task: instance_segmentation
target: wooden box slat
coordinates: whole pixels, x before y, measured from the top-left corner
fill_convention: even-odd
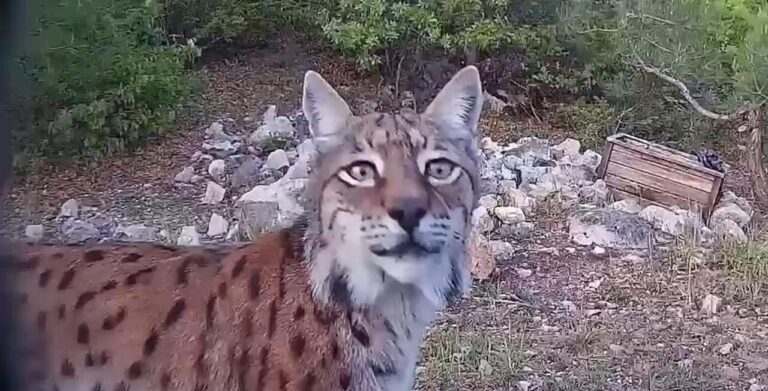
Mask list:
[[[689,171],[691,169],[675,169],[641,154],[617,145],[612,152],[612,160],[646,173],[653,175],[661,173],[666,175],[666,179],[680,184],[680,185],[698,189],[707,193],[711,190],[712,178],[698,175]]]
[[[701,211],[706,219],[711,212],[722,185],[723,174],[705,167],[699,163],[695,156],[650,142],[625,134],[617,134],[608,138],[604,150],[603,159],[597,175],[604,180],[617,199],[634,198],[644,205],[653,204],[664,206],[678,206],[685,209]]]

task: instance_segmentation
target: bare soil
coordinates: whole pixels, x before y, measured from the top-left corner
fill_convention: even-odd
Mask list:
[[[768,384],[768,308],[762,300],[746,301],[728,289],[730,276],[718,267],[697,264],[677,251],[646,251],[635,254],[613,253],[597,258],[586,248],[578,248],[569,242],[562,214],[539,220],[538,227],[530,236],[507,238],[516,250],[512,257],[499,262],[499,273],[492,281],[476,282],[469,297],[446,311],[429,334],[419,374],[419,390],[749,390]],[[203,228],[212,209],[226,209],[227,205],[213,207],[200,204],[205,184],[179,188],[172,180],[199,147],[205,126],[224,116],[240,121],[246,117],[259,118],[268,105],[277,104],[279,114],[299,109],[302,75],[308,69],[318,70],[356,106],[362,99],[379,102],[382,109],[396,104],[381,91],[388,82],[379,77],[358,75],[350,66],[327,55],[285,42],[282,47],[245,51],[203,61],[200,71],[204,85],[201,107],[190,111],[184,124],[170,136],[134,152],[92,165],[44,165],[35,174],[15,178],[7,206],[6,235],[21,237],[25,224],[36,223],[52,225],[62,202],[70,198],[85,200],[100,210],[124,217],[126,221],[176,229],[191,223]],[[536,121],[521,122],[502,115],[491,115],[483,119],[483,132],[502,142],[533,135],[559,139],[567,135]],[[701,313],[701,300],[710,292],[724,299],[716,315]],[[402,89],[425,84],[418,97],[432,94],[423,78],[408,76]]]

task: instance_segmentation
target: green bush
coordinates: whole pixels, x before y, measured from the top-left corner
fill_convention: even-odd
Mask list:
[[[690,104],[681,97],[679,88],[635,66],[638,59],[683,82],[702,106],[712,111],[728,114],[740,109],[768,101],[768,41],[764,38],[768,27],[768,8],[762,0],[673,0],[661,2],[650,0],[574,0],[562,10],[563,24],[570,35],[571,42],[592,65],[599,82],[611,101],[627,112],[623,122],[628,130],[655,140],[669,140],[706,142],[713,134],[711,121],[692,110]]]
[[[163,33],[157,24],[159,7],[150,1],[114,0],[63,0],[55,3],[44,1],[35,4],[37,24],[21,57],[22,73],[30,83],[32,94],[15,109],[20,124],[14,133],[17,152],[63,156],[102,157],[134,146],[152,136],[162,133],[176,117],[177,111],[191,90],[193,84],[186,66],[197,53],[194,45],[165,47]]]
[[[185,38],[195,38],[204,45],[210,45],[222,42],[227,43],[235,41],[241,43],[252,44],[266,41],[286,32],[296,32],[309,35],[320,31],[321,25],[336,8],[335,1],[309,0],[164,0],[164,29],[173,35]]]
[[[333,47],[365,69],[370,70],[382,62],[382,57],[392,51],[401,56],[414,55],[436,47],[450,54],[458,54],[468,52],[489,52],[511,42],[514,34],[505,19],[506,0],[423,0],[407,3],[390,0],[340,0],[337,11],[322,28]]]

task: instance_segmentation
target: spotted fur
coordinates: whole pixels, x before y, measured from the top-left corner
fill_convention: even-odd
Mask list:
[[[316,72],[306,73],[303,105],[317,148],[308,190],[307,214],[289,228],[260,236],[253,243],[237,246],[184,248],[145,243],[63,246],[14,243],[14,250],[1,258],[0,265],[13,273],[20,318],[26,326],[17,363],[26,385],[21,390],[269,390],[322,391],[326,390],[409,391],[424,332],[438,310],[461,295],[469,281],[465,257],[470,212],[477,203],[477,125],[482,99],[478,70],[470,66],[459,72],[423,113],[353,115],[346,104]]]

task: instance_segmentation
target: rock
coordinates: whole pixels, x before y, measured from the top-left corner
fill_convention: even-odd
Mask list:
[[[579,141],[571,138],[568,138],[556,146],[551,147],[551,153],[554,158],[559,160],[566,155],[574,156],[578,156],[581,145]]]
[[[750,216],[754,215],[753,214],[753,209],[749,202],[745,198],[737,196],[736,194],[731,191],[727,191],[722,193],[719,203],[721,205],[730,203],[735,204]]]
[[[259,180],[261,172],[261,169],[264,163],[260,158],[252,156],[247,156],[241,164],[235,169],[231,179],[231,183],[234,188],[249,187],[255,185]]]
[[[532,276],[533,272],[532,270],[523,268],[516,268],[515,271],[519,277],[524,279],[529,277]]]
[[[580,197],[585,201],[599,205],[604,205],[607,201],[609,197],[609,191],[606,184],[602,179],[598,179],[591,185],[580,188]]]
[[[491,153],[500,152],[501,148],[499,144],[494,141],[489,137],[485,137],[481,139],[480,145],[482,150]]]
[[[491,94],[484,90],[483,96],[484,95],[483,101],[486,108],[493,112],[502,112],[508,103]]]
[[[237,141],[237,137],[227,134],[224,130],[224,126],[219,122],[214,122],[207,128],[205,132],[207,136],[214,140],[228,141],[232,142]]]
[[[225,161],[221,159],[216,159],[211,162],[208,167],[208,172],[211,177],[215,180],[220,181],[224,179],[226,172],[227,166]]]
[[[684,235],[686,224],[682,217],[673,211],[669,209],[655,205],[650,205],[643,209],[638,215],[640,217],[646,220],[655,228],[672,235]]]
[[[191,179],[191,183],[200,183],[204,181],[205,179],[206,178],[200,175],[192,175]]]
[[[751,220],[751,216],[734,203],[720,203],[712,214],[710,219],[711,225],[713,225],[724,220],[731,220],[737,223],[741,227],[743,228],[747,226]]]
[[[226,241],[238,241],[240,237],[240,223],[237,221],[230,225],[230,226],[225,238]]]
[[[286,176],[290,179],[304,179],[308,178],[311,171],[311,167],[317,153],[316,145],[312,139],[307,139],[297,147],[298,156],[294,164],[290,167],[286,173]]]
[[[44,237],[44,225],[27,225],[25,229],[25,237],[31,240],[36,242],[41,241]]]
[[[507,188],[505,195],[505,202],[510,206],[518,207],[523,211],[526,216],[532,216],[534,213],[536,205],[536,200],[533,198],[525,194],[522,190],[513,188]]]
[[[718,312],[718,308],[722,300],[722,299],[717,296],[711,294],[707,294],[705,298],[702,300],[701,305],[700,312],[707,315],[713,315]]]
[[[484,207],[488,211],[492,210],[498,206],[498,201],[496,196],[494,195],[483,195],[478,201],[478,205]]]
[[[493,256],[498,259],[507,259],[511,257],[514,253],[514,247],[508,242],[500,240],[491,240],[490,244],[492,251]]]
[[[69,199],[63,203],[61,207],[59,217],[78,217],[79,215],[80,203],[75,199]]]
[[[530,234],[534,230],[536,226],[533,222],[522,222],[517,224],[509,226],[501,227],[504,228],[508,228],[508,232],[512,235],[519,236],[524,236]]]
[[[721,219],[711,223],[713,232],[721,238],[735,241],[738,243],[745,243],[748,241],[748,237],[742,228],[735,221],[728,219]]]
[[[727,343],[722,345],[718,348],[718,352],[722,355],[726,355],[730,354],[733,349],[734,345],[731,343]]]
[[[276,170],[286,167],[290,165],[288,157],[285,150],[279,149],[270,153],[267,158],[265,167],[269,169]]]
[[[569,220],[569,232],[571,239],[576,243],[587,246],[596,245],[612,248],[647,248],[651,227],[645,220],[637,216],[620,211],[608,209],[586,208],[582,207],[576,210]]]
[[[159,240],[160,236],[160,229],[153,227],[147,227],[142,224],[134,224],[127,226],[118,226],[115,232],[114,237],[117,239],[132,242],[150,242]]]
[[[273,230],[277,228],[285,228],[288,224],[285,218],[281,218],[280,210],[277,202],[248,202],[243,204],[236,208],[237,217],[241,222],[239,225],[240,231],[239,233],[244,237],[251,239],[255,238],[259,234]]]
[[[195,171],[194,166],[186,166],[182,171],[175,175],[174,179],[176,182],[185,183],[191,183],[194,172]]]
[[[307,179],[289,179],[285,177],[269,185],[259,185],[241,196],[236,203],[242,224],[242,228],[246,230],[248,234],[254,234],[275,228],[284,227],[291,223],[304,212],[303,206],[304,198],[304,190]]]
[[[576,185],[582,181],[594,181],[595,177],[594,171],[588,166],[581,164],[562,163],[550,171],[555,180],[555,182],[559,187]]]
[[[598,153],[594,151],[590,150],[586,150],[581,158],[582,163],[591,168],[591,170],[596,172],[602,160],[602,156]]]
[[[277,109],[276,105],[269,105],[265,111],[262,115],[262,124],[266,124],[274,122],[277,117]]]
[[[93,224],[71,217],[62,224],[60,228],[64,241],[69,244],[76,243],[80,243],[99,239],[100,234],[98,228],[93,225]]]
[[[622,211],[628,213],[635,214],[639,213],[644,209],[637,202],[631,199],[626,199],[617,201],[609,205],[608,208],[613,210]]]
[[[357,112],[363,116],[369,114],[374,113],[378,111],[379,106],[378,102],[372,100],[366,99],[358,99],[356,103]]]
[[[533,137],[525,137],[518,140],[517,146],[507,151],[507,154],[515,155],[524,159],[527,165],[532,166],[537,159],[544,160],[550,159],[550,148],[549,141],[545,139],[540,139]]]
[[[200,245],[199,236],[196,230],[195,226],[185,226],[181,229],[181,233],[177,239],[177,245],[184,246],[196,246]]]
[[[262,125],[249,136],[249,141],[253,144],[260,144],[272,138],[292,139],[295,134],[295,130],[289,118],[276,115],[276,106],[269,106],[266,112],[264,113]]]
[[[518,381],[517,383],[517,387],[519,391],[527,391],[531,390],[532,385],[534,385],[530,382],[526,381]]]
[[[590,251],[592,255],[593,255],[600,258],[607,256],[607,251],[605,248],[598,246],[596,246]]]
[[[190,159],[191,162],[196,163],[203,161],[209,161],[214,159],[214,157],[208,154],[206,154],[200,151],[196,151],[192,156]]]
[[[537,201],[545,201],[558,192],[562,193],[562,191],[566,189],[558,186],[551,174],[547,174],[538,179],[538,183],[531,185],[524,185],[521,189],[526,192]]]
[[[203,197],[202,202],[204,204],[217,204],[221,202],[224,198],[226,191],[222,186],[212,181],[208,181],[207,184],[206,191]]]
[[[507,155],[503,157],[502,162],[503,166],[510,170],[514,170],[519,168],[525,166],[525,162],[521,157],[514,155]]]
[[[512,225],[513,224],[524,222],[526,218],[525,214],[521,208],[517,207],[497,207],[494,209],[494,213],[503,223]]]
[[[485,234],[493,230],[494,226],[493,219],[487,209],[482,206],[478,206],[473,212],[471,218],[471,223],[474,230],[480,233]]]
[[[525,184],[538,184],[542,182],[541,179],[546,175],[550,174],[552,168],[546,167],[540,167],[522,166],[517,169],[520,171],[521,186]]]
[[[223,140],[218,140],[211,139],[203,141],[202,148],[211,155],[221,158],[229,156],[236,153],[240,147],[240,143]]]
[[[224,131],[224,127],[222,123],[217,121],[216,121],[212,123],[211,124],[205,131],[206,136],[211,136],[215,133],[222,132]]]
[[[414,95],[411,91],[406,90],[401,93],[402,98],[401,101],[401,108],[406,109],[412,110],[416,110],[416,103]]]
[[[209,221],[207,233],[207,237],[214,237],[227,234],[228,233],[229,225],[228,221],[222,216],[216,213],[212,213]]]
[[[471,274],[476,278],[480,280],[485,280],[490,278],[496,271],[496,265],[492,250],[490,243],[486,237],[478,233],[473,232],[470,237],[470,241],[468,245],[469,256],[468,259],[471,263]]]

